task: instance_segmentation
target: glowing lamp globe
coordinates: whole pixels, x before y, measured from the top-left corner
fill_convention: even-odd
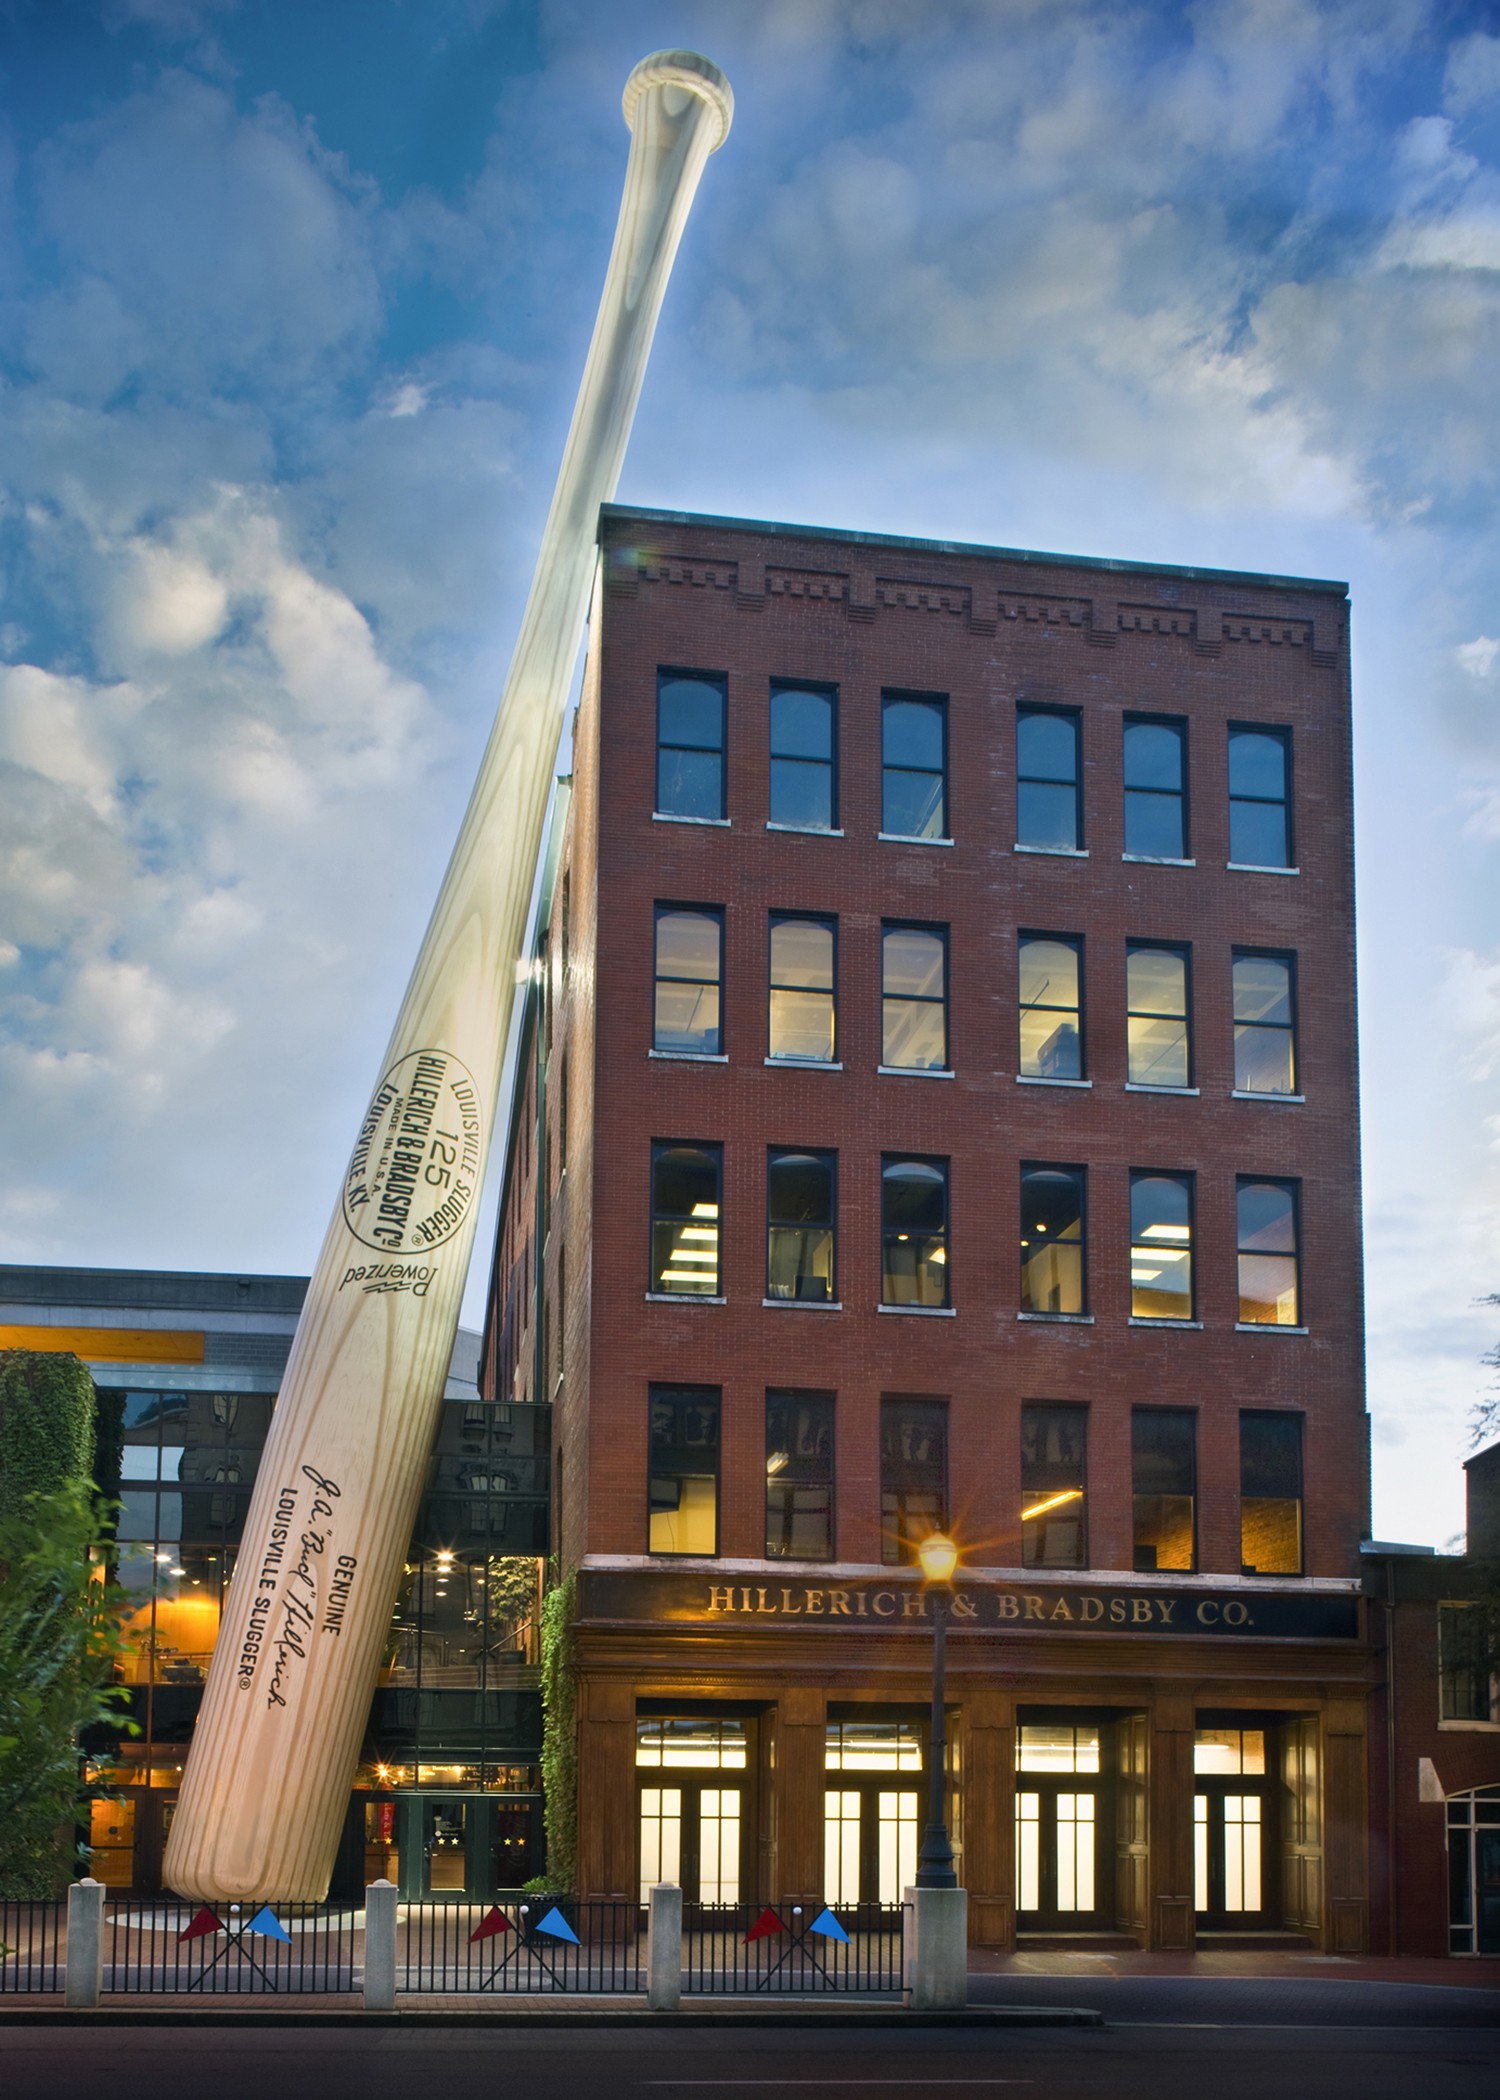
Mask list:
[[[946,1583],[951,1582],[958,1563],[958,1547],[954,1541],[941,1532],[932,1532],[923,1539],[918,1549],[918,1556],[925,1578],[931,1582]]]

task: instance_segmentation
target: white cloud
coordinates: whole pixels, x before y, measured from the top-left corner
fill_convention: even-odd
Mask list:
[[[1500,99],[1500,37],[1479,31],[1458,40],[1449,50],[1445,69],[1443,91],[1444,107],[1457,116],[1466,116]]]

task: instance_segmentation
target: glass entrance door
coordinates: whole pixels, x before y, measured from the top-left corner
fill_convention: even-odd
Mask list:
[[[686,1900],[718,1905],[738,1904],[748,1880],[745,1869],[748,1816],[746,1723],[738,1718],[641,1717],[637,1722],[639,1885],[642,1905],[656,1881],[679,1882]]]
[[[443,1895],[463,1894],[467,1889],[466,1848],[467,1804],[461,1800],[446,1799],[423,1802],[425,1880],[424,1895]]]
[[[923,1737],[914,1721],[852,1718],[828,1722],[825,1747],[824,1901],[833,1906],[858,1904],[899,1905],[916,1875],[923,1799],[921,1781],[925,1763]]]
[[[1195,1907],[1201,1921],[1222,1926],[1256,1928],[1267,1922],[1267,1819],[1269,1810],[1264,1729],[1224,1728],[1198,1729],[1194,1746],[1195,1790],[1194,1800]]]
[[[1100,1727],[1096,1724],[1023,1724],[1018,1728],[1016,1815],[1016,1902],[1018,1926],[1024,1930],[1099,1930],[1105,1921],[1105,1867],[1108,1855],[1102,1840],[1103,1786]]]

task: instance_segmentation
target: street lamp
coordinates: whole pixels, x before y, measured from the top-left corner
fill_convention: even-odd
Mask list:
[[[945,1638],[953,1578],[959,1557],[956,1542],[936,1530],[925,1537],[918,1548],[918,1556],[931,1600],[934,1639],[928,1818],[919,1855],[915,1886],[922,1888],[956,1888],[958,1884],[944,1811],[945,1759]]]

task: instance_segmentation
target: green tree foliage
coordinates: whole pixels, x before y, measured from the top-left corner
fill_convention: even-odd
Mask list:
[[[577,1863],[577,1742],[574,1614],[576,1606],[576,1577],[570,1576],[547,1593],[542,1606],[541,1686],[543,1709],[542,1767],[547,1848],[546,1882],[553,1891],[575,1888]]]
[[[122,1645],[117,1609],[118,1593],[107,1586],[93,1554],[101,1539],[101,1515],[91,1483],[76,1478],[0,1514],[0,1897],[49,1897],[68,1879],[69,1861],[57,1834],[83,1807],[78,1742],[84,1730],[103,1721],[119,1722],[125,1695],[111,1683],[112,1667]]]
[[[17,1514],[33,1494],[48,1494],[71,1481],[88,1480],[92,1472],[95,1407],[94,1385],[85,1365],[74,1355],[11,1350],[0,1351],[0,1517]]]

